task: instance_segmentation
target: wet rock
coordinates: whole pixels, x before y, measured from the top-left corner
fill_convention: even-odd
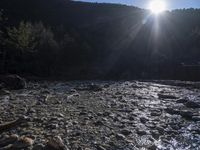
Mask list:
[[[151,112],[151,116],[159,116],[163,113],[159,110],[152,110]]]
[[[122,134],[116,134],[116,139],[119,140],[125,140],[127,138]]]
[[[200,121],[200,116],[192,116],[192,120],[195,121]]]
[[[148,134],[147,133],[147,132],[143,130],[137,129],[137,134],[141,136],[144,135]]]
[[[151,133],[154,139],[155,138],[157,141],[159,139],[160,135],[160,133],[156,130],[151,130]]]
[[[163,134],[165,130],[163,127],[159,126],[156,127],[156,128],[160,134]]]
[[[45,147],[45,150],[69,150],[65,144],[64,143],[60,136],[56,136],[56,137],[51,138],[47,143]]]
[[[97,120],[99,121],[94,122],[95,126],[101,126],[105,124],[100,120]]]
[[[107,111],[103,113],[104,118],[105,117],[110,115],[111,113],[112,112]]]
[[[148,150],[157,150],[158,147],[154,144],[149,147],[148,146]]]
[[[124,129],[120,131],[120,133],[126,136],[130,135],[132,132],[131,131],[127,129]]]
[[[1,76],[0,78],[0,82],[3,82],[5,87],[6,88],[14,90],[17,90],[22,89],[26,87],[26,84],[25,80],[17,75],[9,75],[5,76]]]
[[[173,95],[167,95],[159,93],[158,95],[159,99],[177,99],[177,97]]]
[[[96,148],[98,150],[106,150],[103,146],[99,145],[97,145]]]
[[[173,115],[179,115],[180,113],[180,111],[172,108],[166,108],[165,111],[170,114]]]
[[[198,102],[189,101],[185,103],[185,106],[189,108],[200,108],[200,104],[196,103]]]
[[[141,123],[145,124],[148,120],[147,118],[143,117],[141,117],[140,120]]]
[[[193,116],[193,113],[191,111],[183,110],[184,111],[180,111],[180,114],[183,118],[191,120]]]
[[[129,118],[128,119],[131,121],[135,120],[136,117],[135,117],[131,115],[127,117]]]
[[[185,99],[183,98],[176,101],[178,103],[184,103],[188,102],[188,99]]]
[[[87,112],[85,111],[83,111],[78,114],[81,116],[87,115]]]

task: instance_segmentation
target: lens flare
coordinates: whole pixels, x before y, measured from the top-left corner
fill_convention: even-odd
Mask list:
[[[153,14],[159,14],[164,11],[166,10],[166,3],[162,0],[154,0],[150,2],[149,7],[149,8]]]

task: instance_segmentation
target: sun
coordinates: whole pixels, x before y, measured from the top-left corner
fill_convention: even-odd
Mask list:
[[[162,0],[154,0],[150,2],[149,7],[149,8],[153,14],[159,14],[166,10],[166,3]]]

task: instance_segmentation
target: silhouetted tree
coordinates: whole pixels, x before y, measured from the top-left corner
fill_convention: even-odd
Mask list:
[[[36,45],[34,32],[32,24],[27,22],[28,23],[22,22],[21,21],[18,28],[14,27],[10,28],[8,28],[8,37],[7,44],[12,48],[19,50],[20,52],[33,51],[35,50]]]
[[[3,25],[3,27],[10,26],[8,33],[3,30],[3,36],[2,40],[8,39],[8,42],[4,46],[7,53],[6,62],[6,68],[8,72],[13,72],[11,68],[16,68],[15,73],[28,73],[38,75],[63,75],[70,72],[72,78],[80,76],[82,70],[86,77],[97,76],[97,72],[101,72],[102,77],[106,76],[117,79],[122,78],[149,78],[180,79],[183,73],[176,68],[181,68],[181,63],[189,64],[199,62],[200,49],[200,38],[199,34],[200,20],[200,9],[188,9],[169,11],[162,14],[158,17],[151,16],[147,10],[142,9],[130,6],[114,4],[106,4],[79,2],[62,0],[22,0],[18,1],[8,0],[0,0],[0,7],[6,10],[9,20],[7,25]],[[20,21],[25,19],[25,23]],[[77,76],[72,72],[76,72]]]
[[[37,52],[36,61],[40,67],[40,72],[47,73],[45,74],[49,75],[53,74],[55,66],[55,64],[57,60],[58,48],[59,46],[57,42],[54,38],[54,35],[50,28],[46,28],[41,22],[34,25],[34,35],[36,39],[38,42],[36,46]]]

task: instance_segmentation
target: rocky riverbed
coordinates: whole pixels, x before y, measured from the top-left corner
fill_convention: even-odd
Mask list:
[[[194,84],[188,84],[188,86],[182,86],[180,84],[166,85],[165,83],[153,82],[141,82],[137,81],[127,82],[109,82],[89,81],[81,82],[76,81],[72,82],[55,82],[27,83],[27,89],[11,91],[1,90],[0,95],[0,150],[13,149],[31,149],[35,150],[48,149],[52,150],[56,149],[83,150],[173,150],[200,150],[200,88]],[[5,124],[10,125],[5,129]]]

